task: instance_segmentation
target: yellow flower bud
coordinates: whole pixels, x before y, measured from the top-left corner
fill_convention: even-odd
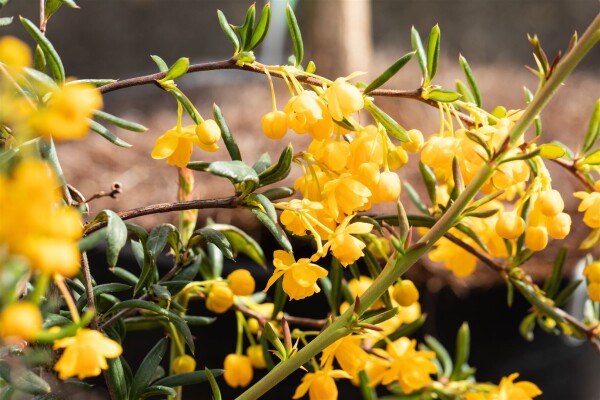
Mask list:
[[[251,361],[249,357],[242,355],[230,354],[226,356],[224,363],[224,379],[229,386],[234,388],[239,387],[245,387],[249,385],[253,377],[253,370]]]
[[[596,261],[586,266],[583,272],[583,275],[587,277],[587,279],[591,282],[596,282],[600,283],[600,261]]]
[[[397,201],[400,195],[401,189],[401,184],[399,176],[393,172],[382,172],[380,175],[378,184],[374,189],[372,202],[393,202]]]
[[[338,78],[325,92],[328,102],[328,108],[332,118],[337,121],[340,121],[356,112],[364,107],[364,100],[361,93],[354,85],[347,83],[344,78]]]
[[[43,319],[39,309],[31,303],[27,302],[19,302],[6,306],[0,314],[0,336],[5,337],[17,337],[29,341],[34,340],[37,334],[42,328]]]
[[[525,229],[525,221],[515,212],[502,212],[499,216],[495,226],[496,233],[501,237],[505,239],[515,239],[522,235]]]
[[[172,366],[173,373],[178,374],[189,373],[195,371],[196,366],[196,362],[194,358],[188,355],[177,356],[173,361]]]
[[[28,46],[22,41],[12,36],[5,36],[0,39],[0,62],[12,67],[19,68],[27,67],[31,65],[32,59],[31,52]]]
[[[252,345],[247,348],[246,353],[251,362],[252,366],[257,369],[262,369],[266,368],[266,364],[263,353],[261,345]]]
[[[546,227],[542,226],[532,226],[528,227],[525,233],[525,243],[528,248],[534,251],[541,251],[547,246],[548,242],[548,235]]]
[[[413,282],[409,280],[400,280],[394,285],[393,296],[394,300],[400,305],[404,307],[408,307],[415,303],[419,300],[419,293]]]
[[[588,294],[591,300],[595,301],[596,302],[600,302],[600,283],[596,282],[593,282],[588,285]]]
[[[196,126],[195,131],[198,138],[201,143],[208,146],[212,145],[219,141],[221,137],[221,131],[218,125],[214,120],[209,119]]]
[[[411,152],[416,152],[420,151],[424,144],[424,139],[423,135],[421,131],[416,129],[412,129],[407,132],[408,136],[410,140],[409,142],[402,142],[401,145],[404,150]]]
[[[221,283],[216,283],[212,285],[206,301],[206,308],[216,313],[223,313],[227,311],[233,304],[233,297],[234,295],[231,289],[227,284]]]
[[[264,133],[268,138],[276,140],[284,137],[287,131],[287,115],[282,111],[276,110],[278,111],[273,111],[266,114],[261,118],[262,129]]]
[[[401,147],[397,147],[387,153],[388,166],[392,170],[397,170],[404,166],[408,161],[408,155],[405,149]]]
[[[564,207],[564,202],[560,194],[557,190],[546,190],[538,193],[538,197],[535,206],[546,216],[553,216],[563,211]]]
[[[231,289],[235,295],[242,296],[248,296],[254,293],[255,287],[255,281],[253,277],[248,270],[243,269],[239,269],[234,271],[227,276]]]
[[[548,232],[551,237],[555,239],[563,239],[569,234],[571,225],[571,218],[569,214],[561,212],[551,217],[546,217],[545,222]]]

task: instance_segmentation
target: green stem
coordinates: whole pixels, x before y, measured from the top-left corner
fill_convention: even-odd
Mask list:
[[[41,304],[42,299],[45,294],[49,284],[50,280],[50,274],[44,273],[39,275],[34,286],[34,289],[29,300],[32,304],[37,305]]]
[[[404,255],[391,258],[382,272],[360,299],[359,315],[369,308],[398,278],[418,261],[448,230],[454,226],[469,203],[493,174],[496,163],[492,162],[484,165],[454,203],[444,214],[430,230],[413,248]],[[354,313],[353,307],[349,307],[347,311],[338,318],[317,337],[295,355],[286,361],[276,366],[263,378],[241,395],[237,400],[253,400],[259,398],[274,386],[329,345],[350,333],[352,329],[349,325]],[[600,14],[592,23],[580,41],[565,58],[545,85],[534,98],[519,121],[514,125],[509,135],[511,144],[515,143],[532,123],[535,118],[542,110],[556,90],[583,57],[600,38]],[[495,161],[501,161],[505,149],[500,149],[501,153],[497,156]]]

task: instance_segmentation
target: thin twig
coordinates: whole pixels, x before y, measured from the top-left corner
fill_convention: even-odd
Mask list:
[[[299,317],[289,316],[285,316],[285,320],[292,325],[298,325],[315,329],[321,329],[327,323],[328,319],[316,319]],[[241,312],[245,315],[256,319],[260,322],[261,326],[270,319],[263,315],[252,310],[241,304],[236,304],[232,307],[236,310]],[[281,323],[283,317],[277,317],[276,320]]]
[[[553,163],[554,162],[565,169],[578,179],[586,188],[593,192],[599,191],[585,176],[585,175],[578,170],[575,165],[576,161],[568,161],[563,159],[557,158],[559,159],[552,159]]]
[[[155,204],[125,211],[119,212],[118,215],[122,220],[126,220],[146,215],[193,209],[226,208],[236,208],[238,201],[238,196],[229,196],[231,197],[202,200],[195,200],[179,202],[163,203]],[[87,235],[107,225],[107,222],[99,222],[85,228],[85,233]]]
[[[104,197],[110,197],[114,199],[115,199],[118,193],[119,195],[122,191],[121,184],[118,182],[114,182],[111,187],[111,188],[110,192],[102,191],[95,193],[89,198],[84,201],[84,203],[89,203],[94,200],[97,199]]]

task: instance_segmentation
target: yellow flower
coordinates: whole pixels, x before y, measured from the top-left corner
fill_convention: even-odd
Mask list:
[[[393,298],[400,306],[405,307],[410,306],[415,303],[419,300],[419,293],[413,282],[409,280],[400,280],[394,285],[393,294]]]
[[[501,382],[500,382],[497,395],[494,399],[501,400],[530,400],[542,394],[542,391],[533,383],[526,381],[514,382],[514,380],[518,378],[519,374],[518,373],[514,373],[506,377],[502,378]]]
[[[317,160],[324,164],[329,170],[337,172],[343,170],[348,161],[349,155],[350,143],[342,140],[328,138],[324,140],[313,140],[309,146],[308,152],[314,156],[316,160]]]
[[[441,238],[436,244],[436,248],[429,252],[429,258],[433,261],[443,262],[445,267],[453,272],[457,277],[465,277],[473,273],[476,267],[477,262],[477,258],[468,251],[444,238]]]
[[[224,379],[229,386],[234,388],[239,387],[245,387],[249,385],[253,377],[253,370],[251,361],[249,357],[243,355],[233,354],[226,355],[224,362]]]
[[[582,274],[587,278],[588,282],[588,292],[590,299],[596,302],[600,302],[600,262],[596,261],[586,266]]]
[[[292,254],[281,250],[274,251],[274,261],[275,271],[268,281],[264,291],[266,291],[283,275],[283,290],[294,300],[299,300],[321,291],[316,282],[318,279],[327,276],[327,270],[315,264],[311,263],[309,259],[303,258],[296,262]]]
[[[76,375],[80,379],[99,375],[101,371],[108,368],[106,358],[115,358],[121,355],[122,349],[120,344],[106,337],[96,330],[84,329],[80,329],[75,336],[61,339],[55,341],[53,346],[54,350],[62,348],[66,349],[54,367],[59,374],[60,379],[66,379]]]
[[[362,94],[354,85],[347,83],[345,78],[337,78],[333,84],[325,91],[325,95],[327,98],[329,110],[332,118],[337,121],[341,121],[345,118],[350,116],[364,107],[364,100]]]
[[[380,167],[383,165],[385,157],[385,149],[383,136],[379,131],[377,127],[373,125],[368,125],[362,130],[357,132],[355,138],[350,145],[351,157],[348,163],[350,169],[354,170],[358,168],[361,164],[369,162],[375,163]]]
[[[366,186],[357,180],[349,173],[344,173],[337,178],[325,183],[323,190],[324,200],[332,216],[337,220],[340,212],[346,215],[349,215],[358,210],[362,210],[368,202],[372,192]]]
[[[322,247],[325,253],[330,247],[332,253],[344,267],[354,262],[364,255],[362,249],[366,247],[365,243],[353,236],[353,234],[363,234],[368,233],[372,230],[373,225],[362,222],[349,223],[354,216],[347,216],[340,224],[330,236],[328,242]]]
[[[442,137],[434,135],[430,137],[424,146],[421,153],[421,162],[431,167],[439,180],[446,182],[452,178],[452,161],[456,154],[460,141],[452,137]]]
[[[12,36],[5,36],[0,39],[0,62],[14,68],[21,68],[30,66],[32,61],[31,51],[25,43],[17,38]]]
[[[87,134],[89,126],[89,120],[92,116],[94,111],[102,108],[102,98],[99,91],[93,86],[89,84],[79,83],[62,86],[52,93],[48,102],[32,119],[31,123],[34,130],[39,134],[45,137],[51,137],[57,140],[78,139],[83,137]]]
[[[409,140],[408,142],[401,142],[401,146],[404,150],[415,153],[421,150],[424,144],[424,139],[423,135],[421,131],[416,129],[412,129],[407,132]]]
[[[544,216],[554,216],[563,211],[564,207],[564,202],[559,191],[551,189],[553,190],[548,190],[539,192],[535,204],[536,209],[539,209]]]
[[[326,105],[313,91],[304,91],[298,95],[291,98],[283,110],[288,117],[287,124],[291,129],[300,134],[309,133],[315,139],[322,140],[330,136],[333,131],[334,125]]]
[[[391,343],[389,343],[386,350],[380,349],[372,349],[376,354],[387,359],[391,359],[385,372],[373,377],[372,385],[375,385],[380,382],[385,385],[395,382],[398,382],[402,390],[405,394],[409,394],[416,390],[420,389],[431,383],[431,379],[430,374],[436,373],[437,369],[435,365],[431,360],[435,358],[435,353],[431,351],[416,351],[416,341],[403,337]]]
[[[277,140],[284,137],[287,131],[287,120],[288,118],[285,112],[277,110],[268,113],[263,116],[261,120],[262,129],[264,133],[268,138]]]
[[[196,360],[189,355],[185,354],[175,358],[172,363],[172,369],[175,374],[179,374],[188,373],[195,371],[196,365]]]
[[[4,338],[14,337],[29,341],[33,341],[42,327],[43,319],[38,307],[28,302],[18,302],[5,307],[0,314],[0,336]]]
[[[221,137],[221,131],[217,123],[214,120],[208,119],[195,127],[195,131],[201,144],[208,146],[213,146]]]
[[[582,200],[578,208],[578,212],[584,212],[583,222],[591,228],[600,228],[600,192],[594,192],[590,193],[582,192],[575,192],[574,196]]]
[[[343,338],[335,342],[323,350],[321,361],[321,367],[325,366],[329,361],[330,363],[334,357],[336,359],[342,369],[350,375],[354,377],[365,368],[368,359],[368,355],[365,350],[363,350],[360,344],[361,340],[361,336],[351,335]]]
[[[162,159],[167,158],[167,164],[171,165],[175,165],[179,167],[184,167],[189,163],[193,149],[193,144],[208,152],[216,152],[219,148],[215,143],[208,145],[203,143],[199,140],[195,124],[190,126],[182,127],[180,131],[175,127],[168,131],[157,139],[153,150],[151,154],[152,158],[157,159]]]
[[[6,179],[0,175],[0,207],[2,214],[0,221],[0,243],[5,243],[10,253],[23,256],[28,259],[32,268],[45,273],[52,274],[57,273],[70,278],[79,272],[79,262],[80,254],[76,243],[82,234],[82,217],[75,209],[60,206],[61,196],[57,189],[60,184],[46,163],[37,161],[23,161],[15,168],[12,178]]]
[[[240,296],[248,296],[254,293],[255,287],[255,281],[253,277],[249,271],[244,269],[239,269],[230,273],[227,277],[231,289],[235,295]]]
[[[525,234],[525,243],[527,247],[531,250],[536,251],[540,251],[546,248],[548,241],[548,232],[546,226],[531,226],[526,229]]]
[[[297,388],[292,398],[294,399],[298,399],[302,397],[308,392],[310,400],[337,400],[338,396],[338,391],[334,379],[337,378],[342,378],[351,379],[351,376],[347,372],[340,370],[332,370],[330,364],[327,367],[313,373],[308,373],[302,378],[302,382]]]
[[[266,368],[266,364],[261,344],[249,346],[246,350],[246,353],[250,360],[253,367],[257,369],[262,369]]]
[[[504,212],[500,214],[495,225],[495,230],[497,234],[501,237],[505,239],[515,239],[522,235],[525,229],[525,221],[517,213],[513,211],[514,212]]]
[[[313,173],[305,174],[299,177],[294,183],[294,189],[300,191],[305,199],[313,201],[322,201],[322,191],[325,184],[329,179],[327,175],[317,167],[313,167],[314,175]]]
[[[320,236],[327,236],[327,231],[324,227],[331,230],[335,228],[336,223],[321,203],[305,199],[294,199],[289,202],[283,202],[276,204],[284,209],[280,216],[280,221],[285,227],[289,231],[295,235],[302,236],[306,235],[307,231]]]
[[[562,212],[555,215],[549,217],[545,217],[544,223],[546,226],[549,236],[555,239],[563,239],[570,233],[571,223],[572,223],[570,215],[566,213]]]
[[[376,187],[371,189],[372,193],[372,198],[370,199],[372,203],[394,202],[398,200],[401,192],[401,184],[399,176],[394,172],[387,171],[389,172],[383,172],[379,175],[379,179]]]
[[[224,313],[233,305],[234,299],[234,294],[230,287],[225,283],[221,282],[217,282],[212,285],[205,304],[207,309],[214,312],[219,314]]]

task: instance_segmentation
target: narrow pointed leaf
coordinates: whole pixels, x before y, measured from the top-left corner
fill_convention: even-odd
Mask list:
[[[13,20],[13,17],[1,17],[0,20],[0,26],[6,26],[11,24]]]
[[[437,358],[440,362],[442,368],[441,375],[447,378],[451,375],[453,368],[453,363],[448,352],[442,344],[438,340],[431,336],[427,335],[425,338],[425,342],[436,354]]]
[[[376,89],[380,87],[390,79],[403,67],[407,64],[415,53],[414,51],[404,55],[397,60],[372,82],[365,88],[363,93],[367,94]]]
[[[271,188],[260,193],[263,195],[267,198],[272,201],[274,201],[290,197],[295,193],[294,189],[290,187],[274,187],[276,188]]]
[[[55,80],[60,83],[63,83],[65,79],[65,71],[61,60],[54,47],[48,39],[37,27],[34,23],[24,17],[20,17],[21,22],[27,31],[41,48],[43,51],[50,69]]]
[[[458,380],[464,368],[467,364],[469,358],[470,348],[470,332],[468,324],[464,321],[457,334],[455,355],[454,362],[454,368],[451,375],[451,380]]]
[[[252,167],[258,175],[271,165],[272,161],[270,155],[267,153],[263,153],[259,158],[254,164]]]
[[[240,252],[246,255],[264,268],[266,264],[265,257],[262,249],[258,243],[250,236],[248,234],[237,227],[225,224],[214,224],[209,227],[224,234],[231,245],[234,257],[235,258]]]
[[[600,99],[596,101],[595,106],[590,119],[584,140],[582,148],[583,153],[587,153],[596,143],[598,138],[600,135]]]
[[[439,26],[436,24],[430,32],[428,40],[427,57],[427,64],[428,80],[431,81],[434,77],[437,71],[439,59],[440,49],[440,42],[441,36]]]
[[[202,383],[208,380],[208,377],[206,371],[195,371],[193,372],[173,375],[162,378],[154,382],[153,384],[163,386],[173,387],[189,385]],[[224,370],[220,369],[210,369],[213,376],[217,377],[223,374]]]
[[[94,117],[107,121],[114,125],[127,130],[135,132],[144,132],[149,129],[140,124],[130,121],[124,119],[102,111],[94,111]]]
[[[266,227],[281,246],[285,250],[289,252],[293,251],[291,244],[286,234],[280,226],[275,222],[265,213],[257,209],[252,209],[252,211],[257,217],[262,224]]]
[[[428,81],[427,56],[424,49],[420,36],[418,32],[414,26],[412,26],[411,31],[411,44],[414,51],[416,51],[418,63],[422,71],[423,77],[423,81],[426,82]]]
[[[450,103],[455,101],[461,98],[461,94],[456,92],[442,89],[435,89],[428,92],[423,92],[422,96],[426,99],[442,102]]]
[[[161,338],[145,357],[138,369],[133,379],[130,396],[133,399],[138,398],[143,391],[149,386],[157,368],[166,352],[168,345],[168,338]]]
[[[403,182],[403,187],[408,195],[411,201],[417,208],[420,212],[424,214],[428,214],[429,212],[427,207],[423,202],[416,190],[413,187],[413,186],[406,182]]]
[[[464,101],[470,103],[475,103],[475,100],[472,94],[462,81],[456,79],[455,83],[457,92],[460,93]]]
[[[563,246],[560,248],[559,252],[556,257],[554,262],[551,276],[544,282],[543,290],[549,298],[554,298],[558,290],[562,276],[563,269],[566,259],[567,252],[567,248]]]
[[[116,80],[114,79],[79,79],[77,80],[70,81],[64,84],[66,85],[79,84],[79,83],[88,84],[93,86],[97,88],[116,82]]]
[[[208,226],[210,227],[203,228],[197,231],[200,235],[204,237],[208,242],[213,244],[222,252],[224,256],[230,259],[234,258],[230,243],[225,235],[221,232],[212,228],[212,226]]]
[[[295,66],[298,67],[301,63],[303,59],[304,53],[303,43],[301,34],[294,11],[288,2],[286,6],[286,11],[287,21],[291,36],[294,48],[295,62]]]
[[[266,36],[268,32],[270,24],[271,14],[271,10],[270,3],[267,3],[263,8],[259,20],[253,33],[249,44],[246,49],[250,51],[252,50],[262,43]]]
[[[143,399],[150,397],[158,396],[163,395],[167,396],[171,398],[175,397],[177,394],[176,390],[170,387],[165,386],[153,385],[143,390],[141,394],[140,398]]]
[[[237,160],[241,161],[242,159],[240,151],[238,145],[233,137],[220,109],[214,102],[213,104],[213,115],[220,129],[223,140],[230,156],[232,160]]]
[[[293,148],[290,143],[282,152],[276,164],[272,165],[263,171],[258,175],[260,183],[260,186],[263,186],[277,182],[278,182],[286,178],[289,174],[291,170],[291,164],[293,157]]]
[[[173,225],[164,223],[157,226],[151,231],[147,239],[146,244],[146,248],[149,255],[155,260],[161,253],[167,244],[168,240],[168,236],[176,229]]]
[[[222,30],[234,46],[236,54],[240,49],[240,44],[238,38],[236,34],[229,24],[225,16],[221,10],[217,10],[218,19]]]
[[[427,191],[429,197],[431,202],[434,207],[437,205],[437,183],[435,175],[432,169],[428,166],[420,162],[419,165],[419,170],[423,178]]]
[[[464,73],[472,95],[474,102],[478,107],[482,107],[482,99],[480,91],[477,82],[471,69],[465,57],[461,55],[459,57],[459,62]]]
[[[589,165],[599,165],[600,163],[600,149],[599,149],[592,152],[584,158],[582,162]]]
[[[169,69],[165,77],[161,79],[163,81],[174,80],[180,77],[186,73],[189,67],[189,58],[185,57],[180,57]]]
[[[253,32],[255,17],[256,13],[255,8],[255,2],[248,8],[244,24],[240,27],[233,27],[240,39],[241,43],[241,47],[242,51],[247,51],[251,50],[247,48],[251,40]]]
[[[117,146],[127,148],[132,147],[132,145],[119,138],[112,133],[106,128],[100,124],[93,120],[89,120],[90,129],[98,134],[113,144]]]
[[[165,72],[169,70],[168,66],[166,63],[160,56],[156,55],[150,55],[151,58],[155,63],[159,69],[160,72]]]
[[[168,90],[177,100],[196,125],[200,125],[201,122],[196,112],[194,107],[189,100],[179,89],[175,88],[174,90]]]
[[[401,126],[392,118],[382,110],[374,104],[370,103],[365,105],[365,109],[370,112],[373,117],[377,122],[381,123],[388,133],[393,137],[402,142],[409,142],[410,140],[408,136],[407,131]]]

